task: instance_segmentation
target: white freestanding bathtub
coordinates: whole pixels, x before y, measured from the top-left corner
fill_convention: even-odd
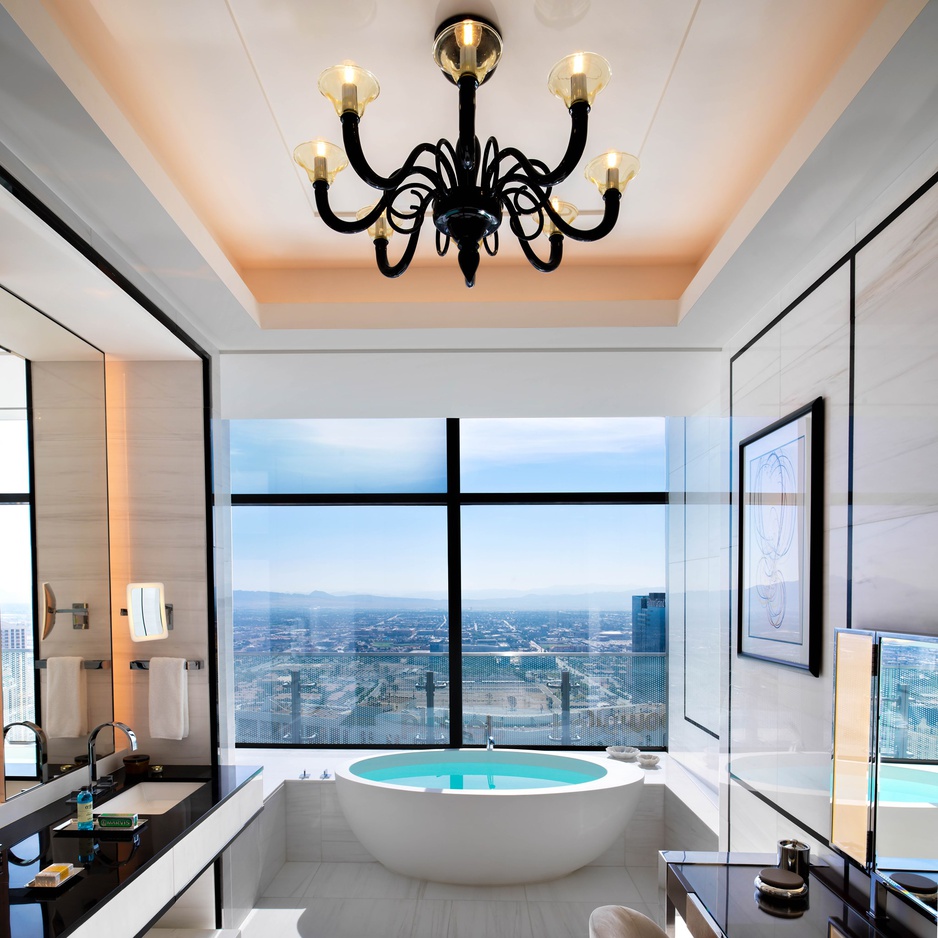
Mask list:
[[[368,757],[336,771],[337,794],[349,825],[362,844],[384,867],[415,878],[458,884],[495,885],[543,881],[563,876],[599,857],[621,837],[638,802],[644,778],[640,768],[611,760],[589,761],[572,754],[499,749],[493,750],[426,750]],[[520,787],[471,789],[445,786],[463,784],[456,775],[441,774],[441,761],[450,764],[474,763],[494,785],[499,776],[513,776],[507,783]],[[398,784],[380,777],[409,773],[426,777]],[[552,780],[573,772],[582,779],[573,784]],[[531,779],[526,783],[522,775],[530,769]]]

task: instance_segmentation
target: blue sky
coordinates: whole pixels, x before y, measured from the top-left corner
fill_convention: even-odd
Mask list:
[[[232,488],[237,493],[442,492],[446,487],[445,420],[424,419],[284,420],[230,421]],[[660,491],[665,489],[665,422],[663,418],[536,418],[488,419],[475,418],[461,420],[461,479],[463,492],[621,491]]]
[[[233,515],[235,589],[299,592],[366,593],[407,596],[446,595],[446,510],[437,506],[237,506]],[[661,506],[475,506],[462,511],[463,592],[522,591],[646,590],[663,588],[665,577],[665,508]],[[235,492],[267,492],[442,491],[445,487],[442,420],[232,421],[232,461]],[[462,423],[463,488],[467,491],[659,491],[664,489],[664,420],[535,420],[467,420]]]
[[[406,596],[446,595],[446,509],[436,506],[236,506],[233,511],[234,589],[296,592],[365,593]],[[523,591],[646,590],[665,587],[665,506],[564,506],[470,506],[462,512],[463,581],[465,595]]]

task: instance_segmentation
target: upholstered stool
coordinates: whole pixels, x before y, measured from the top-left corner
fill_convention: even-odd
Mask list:
[[[623,906],[609,905],[594,909],[589,918],[589,938],[667,938],[667,933],[646,915]]]

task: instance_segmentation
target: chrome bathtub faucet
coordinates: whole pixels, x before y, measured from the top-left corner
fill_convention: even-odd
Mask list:
[[[495,747],[495,743],[494,736],[489,736],[487,740],[486,751],[493,751]]]

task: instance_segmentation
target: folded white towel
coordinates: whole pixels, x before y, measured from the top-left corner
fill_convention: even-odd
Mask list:
[[[189,735],[188,684],[186,666],[186,659],[162,657],[150,658],[149,671],[149,715],[150,737],[157,738],[181,740]]]
[[[47,662],[46,704],[42,722],[47,736],[51,738],[69,738],[83,736],[88,733],[86,680],[82,657],[50,657]]]

